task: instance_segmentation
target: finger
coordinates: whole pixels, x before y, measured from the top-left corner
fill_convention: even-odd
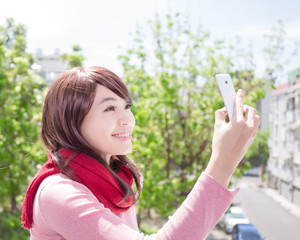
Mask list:
[[[259,115],[256,115],[255,122],[255,127],[258,128],[260,124],[261,118]]]
[[[244,116],[247,116],[247,119],[246,120],[250,126],[255,126],[256,116],[256,109],[248,106],[247,109],[247,114]]]
[[[243,116],[245,121],[249,120],[248,119],[248,114],[250,106],[246,105],[244,105],[243,108]]]
[[[216,110],[215,115],[215,122],[220,121],[225,121],[226,116],[227,112],[226,108],[224,106],[223,108]]]
[[[254,126],[255,130],[253,136],[254,138],[256,136],[259,128],[258,128],[260,123],[261,117],[258,115],[256,115],[255,118]]]
[[[236,106],[235,110],[236,114],[236,119],[239,120],[243,119],[243,100],[244,94],[242,89],[239,89],[236,96],[236,102],[235,106]]]

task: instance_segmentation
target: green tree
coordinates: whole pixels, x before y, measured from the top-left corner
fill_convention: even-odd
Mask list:
[[[6,23],[0,27],[0,128],[0,227],[0,239],[28,239],[28,233],[21,228],[20,207],[29,179],[37,170],[37,166],[41,161],[42,149],[38,140],[40,121],[40,112],[43,96],[43,88],[46,84],[30,67],[33,62],[32,55],[26,52],[26,39],[25,41],[26,30],[24,26],[20,24],[15,24],[13,19],[7,19]]]
[[[157,16],[155,21],[150,22],[151,34],[147,35],[138,27],[131,46],[119,58],[123,66],[124,72],[123,79],[128,85],[134,100],[133,111],[136,118],[136,127],[133,135],[138,141],[134,143],[134,151],[131,157],[137,160],[144,174],[144,187],[139,204],[139,213],[155,209],[163,216],[170,215],[183,200],[191,189],[200,173],[205,169],[211,154],[211,145],[214,121],[214,111],[224,106],[214,77],[216,73],[226,72],[231,74],[237,89],[242,87],[246,92],[245,104],[255,106],[259,98],[264,97],[264,91],[265,80],[258,78],[254,76],[254,66],[248,63],[251,59],[251,54],[244,54],[235,47],[235,43],[229,44],[222,40],[212,41],[208,32],[199,27],[195,30],[178,13],[175,16],[167,16],[165,25]],[[244,65],[234,63],[236,59],[240,60],[242,57]]]
[[[251,163],[251,166],[260,166],[265,167],[267,163],[267,161],[269,157],[269,151],[268,142],[269,134],[269,130],[259,130],[255,139],[247,152],[245,156],[245,159]]]
[[[61,60],[62,59],[68,62],[69,69],[70,68],[77,67],[81,67],[83,66],[83,62],[85,59],[85,58],[82,54],[82,50],[80,46],[78,44],[74,44],[72,47],[72,52],[70,53],[65,53],[61,56]]]

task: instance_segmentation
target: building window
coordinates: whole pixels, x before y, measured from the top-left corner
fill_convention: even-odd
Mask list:
[[[287,110],[292,111],[295,109],[295,99],[296,98],[292,97],[288,99],[287,104]]]
[[[288,136],[287,134],[287,139],[289,142],[293,142],[295,139],[295,135],[293,131],[290,130],[287,132]]]

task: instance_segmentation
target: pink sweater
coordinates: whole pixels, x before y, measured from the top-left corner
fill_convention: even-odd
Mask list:
[[[198,240],[205,239],[209,233],[229,206],[239,189],[231,190],[227,189],[213,178],[204,173],[200,176],[192,190],[186,199],[174,214],[157,233],[147,236],[139,232],[134,207],[122,214],[116,215],[102,205],[88,188],[81,184],[71,180],[61,173],[47,177],[40,185],[34,200],[33,223],[33,227],[30,231],[31,235],[30,240],[54,240],[58,239],[81,240],[97,240],[101,239],[110,240],[140,240],[144,239],[153,240],[185,240]]]

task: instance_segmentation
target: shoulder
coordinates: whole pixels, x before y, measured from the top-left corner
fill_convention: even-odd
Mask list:
[[[92,194],[91,192],[86,186],[71,179],[64,174],[62,173],[57,173],[59,174],[54,174],[44,179],[40,185],[37,194],[44,195],[48,193],[55,193],[56,196],[59,192],[69,193],[72,192],[81,191]]]
[[[32,232],[30,233],[35,234],[36,232],[45,234],[48,236],[63,236],[64,239],[97,239],[101,238],[106,239],[111,235],[110,231],[116,233],[115,228],[120,229],[120,226],[132,233],[133,226],[136,224],[131,223],[135,221],[131,219],[133,212],[131,211],[124,213],[124,216],[117,216],[112,213],[110,209],[104,207],[87,187],[77,182],[70,179],[63,174],[55,174],[44,179],[40,185],[34,200],[34,222]],[[136,230],[133,230],[135,235]],[[115,238],[119,239],[123,238]]]
[[[78,227],[81,225],[83,216],[87,216],[87,214],[92,213],[110,214],[112,212],[107,208],[105,208],[103,204],[99,202],[90,190],[84,185],[72,180],[63,174],[59,173],[50,176],[44,179],[40,185],[35,197],[34,204],[33,219],[35,230],[40,229],[52,232],[61,233],[65,232],[66,229],[71,229],[70,223]]]
[[[62,173],[58,173],[50,176],[44,179],[40,185],[36,194],[35,200],[39,205],[40,207],[47,206],[47,208],[54,206],[58,207],[63,206],[65,210],[67,205],[73,203],[77,198],[78,200],[87,199],[90,201],[97,202],[99,203],[97,199],[93,194],[86,186],[71,179]]]
[[[63,221],[70,220],[84,212],[87,212],[95,209],[95,207],[106,211],[110,211],[109,209],[105,208],[103,204],[99,202],[90,190],[84,185],[72,180],[65,175],[61,173],[50,176],[44,179],[40,185],[36,194],[34,202],[34,222],[42,219],[44,223],[51,225],[52,222],[59,221],[60,218]]]

